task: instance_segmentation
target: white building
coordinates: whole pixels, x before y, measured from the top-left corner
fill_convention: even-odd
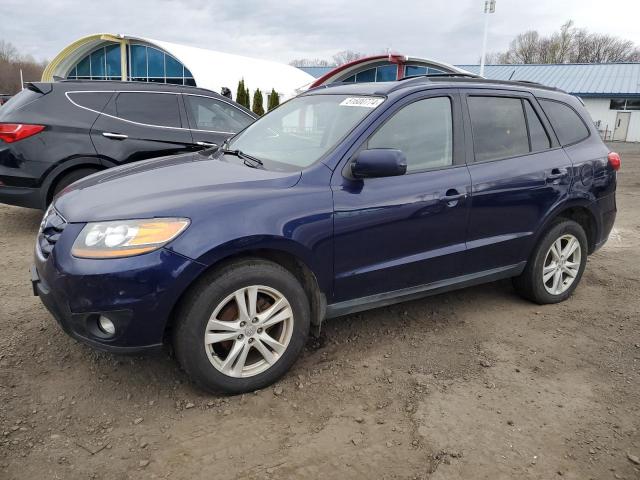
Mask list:
[[[256,88],[261,89],[265,98],[273,87],[280,95],[281,100],[286,100],[307,88],[315,79],[310,75],[294,67],[280,63],[134,36],[99,33],[80,38],[63,49],[47,66],[42,77],[43,82],[58,79],[128,80],[189,85],[210,89],[219,93],[223,87],[230,88],[235,99],[238,82],[243,78],[252,95]]]

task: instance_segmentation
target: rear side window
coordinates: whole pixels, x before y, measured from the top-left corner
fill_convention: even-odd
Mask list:
[[[471,119],[475,158],[476,162],[500,159],[526,154],[530,152],[526,121],[521,100],[517,98],[478,96],[470,96],[468,100],[468,106]]]
[[[184,95],[190,119],[192,128],[202,130],[230,133],[236,133],[243,129],[254,121],[254,119],[239,109],[225,102],[209,97],[189,95]]]
[[[116,108],[117,116],[124,119],[143,124],[172,127],[181,127],[178,99],[178,95],[174,94],[156,93],[123,92],[118,95],[116,102]]]
[[[531,150],[534,152],[541,151],[550,148],[551,145],[549,137],[544,128],[539,117],[528,100],[524,100],[525,110],[531,143]]]
[[[565,104],[556,101],[540,99],[540,102],[556,133],[560,142],[563,146],[575,143],[585,139],[589,136],[589,130],[577,113],[572,108]]]
[[[452,165],[452,115],[451,102],[448,97],[437,97],[417,101],[403,108],[392,116],[368,141],[368,149],[376,148],[399,149],[404,153],[407,159],[407,172],[440,168]]]
[[[18,110],[42,96],[42,94],[27,88],[10,98],[7,102],[2,105],[2,109],[0,112],[4,115]]]
[[[110,99],[114,92],[71,92],[67,94],[71,100],[78,105],[99,112],[101,112]]]

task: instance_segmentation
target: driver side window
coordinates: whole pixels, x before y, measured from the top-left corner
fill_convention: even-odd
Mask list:
[[[407,161],[407,173],[444,167],[452,165],[453,159],[452,152],[453,148],[452,133],[452,112],[451,101],[449,97],[436,97],[417,101],[406,106],[396,113],[376,132],[369,138],[367,149],[399,149],[405,154]]]

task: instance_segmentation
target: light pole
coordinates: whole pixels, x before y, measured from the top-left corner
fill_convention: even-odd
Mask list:
[[[483,39],[480,70],[479,75],[484,77],[484,71],[486,51],[487,37],[488,33],[489,19],[489,15],[495,12],[495,8],[496,0],[485,0],[484,11],[485,18]]]

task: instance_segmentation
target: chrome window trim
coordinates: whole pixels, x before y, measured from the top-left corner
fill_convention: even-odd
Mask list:
[[[233,135],[239,132],[216,131],[210,130],[203,130],[180,127],[174,127],[141,123],[119,117],[102,112],[80,105],[70,98],[69,94],[80,93],[149,93],[175,95],[192,95],[204,97],[222,101],[230,105],[246,115],[246,113],[229,102],[205,95],[189,94],[184,94],[180,92],[170,92],[141,90],[81,90],[79,91],[69,91],[65,92],[65,96],[69,102],[79,108],[111,118],[132,124],[141,126],[166,129],[175,130],[181,130],[213,133],[228,134]]]

